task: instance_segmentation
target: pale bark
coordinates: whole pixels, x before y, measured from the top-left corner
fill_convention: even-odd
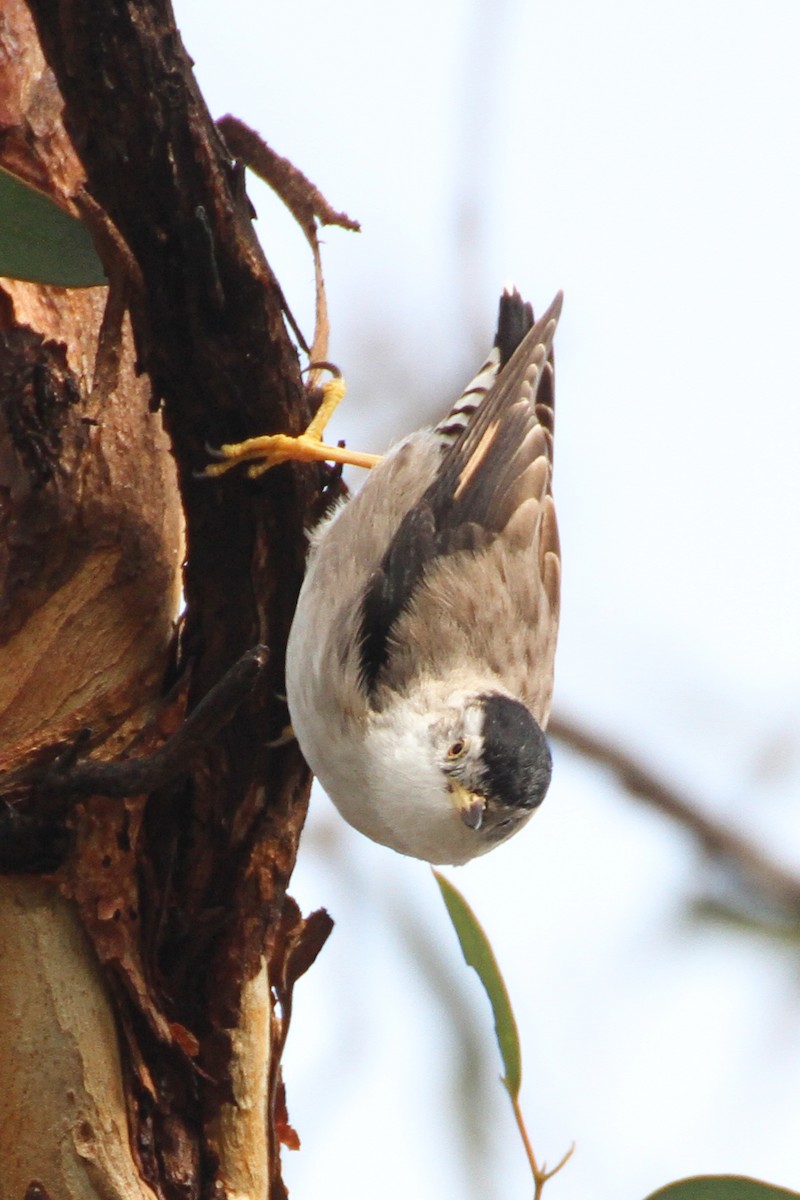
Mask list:
[[[142,1182],[128,1151],[127,1115],[115,1022],[106,987],[74,905],[64,899],[53,884],[28,878],[0,879],[0,1060],[2,1067],[0,1098],[0,1196],[4,1200],[21,1200],[36,1183],[48,1196],[81,1200],[153,1200],[155,1194]]]

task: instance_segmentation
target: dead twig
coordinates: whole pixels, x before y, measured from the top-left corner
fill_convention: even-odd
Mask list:
[[[316,290],[315,333],[308,357],[313,364],[328,357],[329,322],[317,227],[317,221],[322,225],[335,225],[354,232],[360,232],[360,224],[343,213],[334,210],[316,186],[287,159],[277,154],[258,133],[234,116],[228,115],[218,120],[217,125],[231,153],[270,186],[282,200],[302,229],[312,252],[315,270]],[[286,313],[297,333],[297,326],[286,306]]]
[[[241,657],[195,707],[173,736],[153,753],[137,758],[112,762],[89,761],[70,766],[57,765],[49,771],[40,786],[49,793],[82,795],[102,794],[113,797],[123,797],[149,793],[179,777],[207,746],[210,739],[230,721],[239,706],[252,689],[267,660],[268,652],[265,646],[256,646]]]

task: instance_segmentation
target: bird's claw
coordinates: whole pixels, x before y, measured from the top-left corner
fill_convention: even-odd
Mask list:
[[[219,447],[206,446],[206,452],[213,461],[196,475],[200,478],[216,478],[242,463],[248,463],[247,476],[255,479],[273,467],[288,461],[304,462],[330,462],[355,465],[370,468],[380,461],[380,456],[349,451],[341,445],[333,447],[324,443],[322,437],[328,421],[344,395],[345,387],[343,379],[338,374],[322,386],[323,399],[319,409],[304,432],[296,436],[279,433],[251,438],[239,443],[225,444]],[[335,370],[329,363],[318,364],[313,367]]]
[[[224,445],[210,452],[215,461],[209,464],[199,475],[204,478],[218,477],[241,463],[251,463],[246,472],[250,478],[256,478],[273,467],[288,461],[307,463],[316,462],[334,462],[370,468],[380,461],[380,456],[350,451],[342,446],[333,447],[326,444],[314,434],[306,432],[295,437],[283,434],[270,435],[249,439],[240,443]]]
[[[205,442],[204,447],[205,454],[211,459],[215,461],[226,461],[228,456],[223,448],[214,446],[208,442]]]
[[[320,442],[303,433],[297,437],[282,434],[276,434],[251,438],[239,443],[224,444],[219,447],[205,446],[206,452],[213,461],[197,474],[202,478],[215,478],[242,464],[251,463],[246,472],[250,478],[256,478],[271,468],[287,461],[298,461],[305,462],[319,460],[322,456],[319,451]]]

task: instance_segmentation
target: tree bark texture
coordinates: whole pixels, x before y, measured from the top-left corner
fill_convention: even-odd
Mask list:
[[[0,1118],[0,1200],[38,1196],[281,1197],[278,1141],[294,1139],[285,1114],[279,1064],[295,982],[324,942],[331,924],[323,913],[304,920],[286,892],[306,809],[309,775],[295,744],[269,746],[287,720],[282,694],[285,643],[303,571],[306,526],[336,487],[325,468],[284,466],[254,482],[231,474],[216,482],[195,479],[211,446],[272,430],[300,431],[309,418],[309,400],[285,324],[283,297],[255,237],[243,177],[207,112],[166,0],[0,0],[0,163],[39,187],[89,223],[110,287],[79,292],[0,280],[0,868],[7,873],[0,895],[0,1006],[14,1017],[0,1024],[0,1077],[25,1081],[13,1094],[14,1120]],[[246,664],[254,679],[180,761],[170,750],[198,705],[250,646],[268,648]],[[116,787],[81,767],[121,763]]]

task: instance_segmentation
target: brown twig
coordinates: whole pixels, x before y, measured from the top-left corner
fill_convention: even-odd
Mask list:
[[[315,330],[312,345],[308,352],[311,364],[328,357],[329,321],[317,226],[317,222],[323,225],[335,225],[354,232],[360,232],[360,224],[343,213],[334,210],[316,186],[287,159],[277,154],[256,131],[234,116],[226,115],[216,123],[231,153],[270,186],[288,208],[304,233],[312,252],[315,270],[316,294]],[[284,300],[285,311],[295,330],[299,332]]]
[[[732,862],[749,885],[768,900],[795,915],[800,915],[800,878],[776,863],[755,847],[746,836],[728,825],[703,813],[695,801],[661,779],[619,746],[563,716],[552,716],[548,728],[550,734],[579,753],[611,771],[627,791],[688,830],[699,842],[706,853],[716,860]]]
[[[228,724],[243,701],[252,690],[267,660],[267,647],[256,646],[240,658],[189,714],[174,734],[154,752],[137,758],[114,761],[76,761],[90,740],[90,730],[85,729],[37,782],[32,785],[36,800],[35,806],[18,806],[9,802],[0,807],[0,871],[22,872],[53,871],[62,859],[69,842],[65,820],[72,800],[82,796],[97,795],[119,798],[146,794],[162,787],[186,773],[214,736]]]
[[[57,766],[50,770],[40,786],[50,793],[82,795],[101,794],[113,797],[123,797],[153,792],[181,775],[207,746],[210,739],[229,722],[243,700],[252,689],[267,660],[268,652],[265,646],[257,646],[243,655],[197,705],[179,728],[166,743],[150,754],[128,760],[107,762],[89,761],[65,768]]]
[[[342,212],[334,210],[317,187],[296,167],[288,159],[277,154],[258,133],[240,119],[229,114],[217,120],[217,125],[233,155],[241,160],[273,188],[292,212],[299,224],[306,229],[313,228],[315,217],[324,225],[336,225],[352,231],[360,232],[360,224]]]

